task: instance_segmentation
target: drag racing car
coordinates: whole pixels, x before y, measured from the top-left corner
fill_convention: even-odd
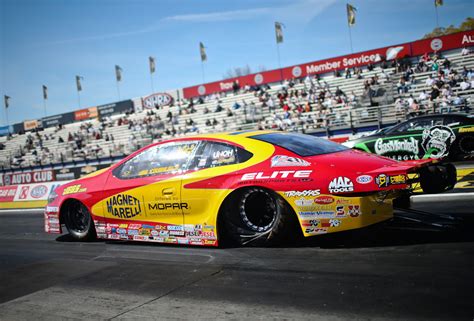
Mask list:
[[[216,246],[220,244],[255,245],[266,245],[304,236],[311,236],[365,227],[392,218],[394,203],[409,195],[413,183],[431,187],[430,192],[439,192],[452,188],[456,182],[456,169],[450,164],[438,165],[429,160],[398,162],[391,159],[354,150],[327,140],[304,134],[267,131],[251,131],[193,136],[156,143],[141,149],[111,167],[59,187],[50,195],[45,212],[45,231],[51,233],[61,233],[64,225],[72,237],[78,240],[105,239]],[[415,174],[415,178],[408,178],[408,174]]]
[[[345,142],[343,145],[356,149],[399,160],[434,159],[465,160],[474,158],[474,119],[465,115],[459,114],[433,114],[410,119],[394,126],[385,128],[363,137]]]

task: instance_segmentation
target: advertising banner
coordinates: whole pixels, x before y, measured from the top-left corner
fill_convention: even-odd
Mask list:
[[[13,133],[13,129],[12,126],[0,126],[0,136],[5,136],[9,134],[7,133]]]
[[[79,121],[94,118],[98,117],[98,114],[97,107],[89,107],[91,108],[87,108],[79,110],[74,112],[74,119],[77,121]]]
[[[46,200],[51,192],[59,186],[60,186],[68,182],[67,181],[61,182],[52,182],[32,184],[18,185],[13,201],[17,202],[18,201],[33,201]]]
[[[16,134],[24,131],[24,124],[22,123],[17,123],[13,125],[13,132],[16,133]]]
[[[195,86],[183,88],[183,92],[184,98],[188,98],[212,94],[213,93],[232,90],[233,83],[236,82],[242,87],[246,85],[252,86],[270,83],[278,82],[283,79],[300,78],[308,75],[321,74],[349,68],[360,67],[370,63],[373,64],[386,60],[390,60],[408,57],[418,56],[436,51],[445,51],[474,45],[474,31],[467,31],[440,37],[420,40],[403,44],[386,47],[353,54],[282,68],[234,78],[227,79]]]
[[[25,131],[32,130],[37,128],[39,123],[38,120],[26,120],[28,121],[24,121],[23,126]]]
[[[68,112],[70,113],[65,113],[57,115],[46,117],[41,119],[42,127],[45,128],[56,126],[61,124],[62,125],[73,123],[75,119],[75,115],[74,112]]]
[[[19,173],[9,173],[3,174],[3,185],[15,185],[31,183],[48,182],[55,180],[55,174],[53,170],[46,170],[42,171],[23,172]]]
[[[157,93],[153,94],[143,98],[142,106],[145,108],[149,109],[153,109],[157,107],[162,107],[171,105],[173,101],[173,97],[170,94],[166,93]]]
[[[0,186],[0,202],[10,202],[14,200],[18,186]]]
[[[133,105],[132,100],[125,100],[123,101],[117,102],[109,104],[97,106],[97,109],[99,117],[101,118],[112,115],[124,113],[128,111],[133,111]]]

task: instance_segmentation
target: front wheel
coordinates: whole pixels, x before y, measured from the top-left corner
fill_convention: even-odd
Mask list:
[[[75,240],[82,241],[88,241],[96,239],[96,233],[95,229],[90,213],[85,205],[78,201],[73,201],[67,205],[67,207],[65,211],[64,222],[69,233]]]
[[[286,238],[291,236],[295,239],[302,233],[295,229],[297,226],[294,215],[289,207],[280,196],[269,190],[259,187],[252,187],[237,192],[228,199],[224,205],[224,211],[220,217],[220,224],[223,236],[228,243],[235,244],[240,246],[247,245],[253,246],[268,245],[273,245],[280,242]]]

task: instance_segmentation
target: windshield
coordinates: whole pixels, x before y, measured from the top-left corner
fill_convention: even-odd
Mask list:
[[[309,135],[294,133],[270,133],[268,134],[263,134],[251,136],[249,137],[251,138],[270,143],[281,147],[301,156],[312,156],[337,152],[347,150],[348,148],[339,144],[329,141],[329,140]]]

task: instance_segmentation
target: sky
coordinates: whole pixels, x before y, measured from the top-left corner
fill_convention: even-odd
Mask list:
[[[156,56],[156,72],[153,78],[155,93],[195,85],[202,83],[202,72],[198,42],[203,42],[207,49],[208,61],[204,63],[205,82],[221,80],[229,69],[248,65],[253,71],[278,68],[278,63],[273,22],[278,21],[284,24],[284,42],[280,45],[281,67],[288,66],[350,53],[349,35],[346,14],[346,1],[334,0],[155,0],[0,0],[0,96],[7,95],[11,97],[8,113],[9,124],[45,117],[41,85],[48,86],[47,116],[117,101],[119,97],[116,83],[114,66],[119,65],[123,70],[123,79],[120,85],[120,99],[150,95],[152,90],[147,57]],[[351,4],[357,8],[356,25],[352,27],[353,48],[355,52],[416,40],[436,27],[436,15],[433,0],[351,0]],[[438,9],[440,26],[459,25],[465,18],[474,14],[474,0],[445,0],[443,6]],[[79,105],[75,81],[76,74],[84,77]],[[6,125],[6,116],[2,98],[0,124]]]

